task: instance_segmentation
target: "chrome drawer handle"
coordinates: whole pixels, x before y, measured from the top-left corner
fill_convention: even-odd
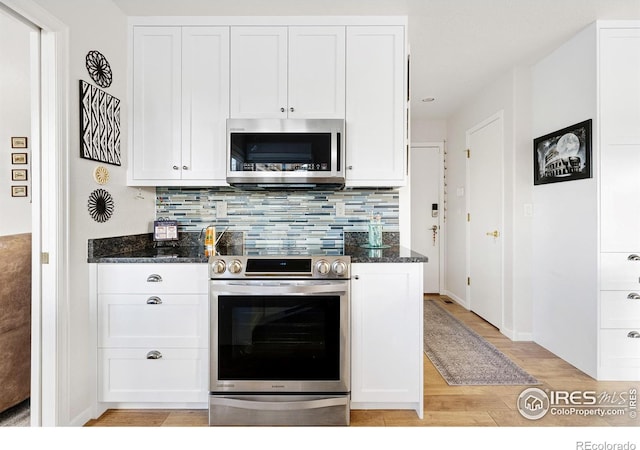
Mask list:
[[[152,274],[148,276],[147,281],[148,282],[162,282],[162,278],[160,275],[156,274]]]
[[[628,294],[627,299],[633,300],[637,300],[640,299],[640,294],[631,292],[633,293],[631,293]]]
[[[160,359],[162,358],[162,354],[158,351],[156,350],[152,350],[154,351],[149,351],[146,356],[146,359],[150,359],[155,360]]]
[[[630,254],[627,259],[627,260],[632,261],[640,261],[640,256],[639,256],[635,254]]]
[[[640,338],[640,333],[637,331],[632,331],[628,333],[627,337],[632,338]]]
[[[149,297],[146,302],[147,304],[152,305],[162,304],[162,299],[156,296],[151,296],[153,297]]]

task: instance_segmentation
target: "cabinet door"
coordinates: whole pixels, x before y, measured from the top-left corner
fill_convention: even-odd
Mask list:
[[[640,166],[640,29],[602,29],[600,37],[600,108],[601,156],[601,249],[605,252],[640,252],[640,229],[637,225],[640,221]]]
[[[230,118],[287,118],[287,27],[231,27],[231,105]]]
[[[359,27],[347,27],[346,79],[346,121],[347,133],[346,140],[347,175],[346,185],[355,187],[374,186],[403,186],[406,182],[406,107],[404,26],[389,26]]]
[[[385,403],[405,403],[422,414],[423,335],[422,263],[382,263],[360,264],[352,264],[351,298],[352,302],[352,382],[351,399],[356,409],[363,403],[378,407]]]
[[[229,27],[188,27],[182,29],[182,131],[181,174],[183,180],[201,180],[207,185],[226,185],[226,119],[229,113]]]
[[[177,27],[136,27],[133,31],[133,138],[131,179],[136,180],[172,180],[180,178],[181,152],[181,29]]]
[[[337,27],[321,26],[315,27],[289,27],[288,108],[288,118],[344,118],[345,102],[345,27]]]

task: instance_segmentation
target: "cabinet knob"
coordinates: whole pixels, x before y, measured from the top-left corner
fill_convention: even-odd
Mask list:
[[[285,112],[286,109],[283,107],[281,107],[280,110],[281,112]]]
[[[175,165],[173,166],[173,170],[179,170],[179,166]]]
[[[637,331],[632,331],[628,333],[627,337],[632,338],[640,338],[640,333]]]
[[[631,292],[633,293],[631,293],[628,294],[627,299],[634,300],[639,300],[640,298],[640,294]]]
[[[182,167],[183,170],[188,170],[188,166],[185,165],[183,166]]]
[[[632,261],[640,261],[640,256],[639,256],[635,254],[630,254],[627,258],[627,260]]]
[[[354,278],[355,280],[359,280],[359,275],[355,275]]]
[[[290,107],[290,112],[294,112],[294,107]]]
[[[146,356],[146,359],[153,359],[151,360],[161,359],[162,357],[162,353],[156,350],[152,350],[154,351],[149,351]]]
[[[146,302],[147,304],[152,305],[162,304],[162,299],[156,296],[151,296],[153,297],[149,297]]]
[[[346,168],[349,170],[353,170],[353,166],[351,165],[350,165]]]
[[[152,274],[148,276],[147,281],[148,282],[161,282],[163,281],[161,276],[157,274]]]

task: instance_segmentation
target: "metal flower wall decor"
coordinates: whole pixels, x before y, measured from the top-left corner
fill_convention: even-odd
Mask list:
[[[90,195],[88,201],[88,211],[92,218],[97,222],[102,223],[108,221],[112,216],[114,209],[114,202],[112,196],[105,189],[95,189]]]
[[[113,76],[110,65],[104,55],[97,51],[92,49],[86,56],[86,67],[93,81],[99,86],[103,88],[107,88],[111,85]]]

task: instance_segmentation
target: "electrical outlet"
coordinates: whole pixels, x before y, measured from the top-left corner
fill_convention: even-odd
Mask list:
[[[225,201],[218,201],[216,205],[216,216],[218,219],[223,218],[227,218],[227,202]]]
[[[344,217],[346,214],[345,208],[345,204],[342,202],[336,202],[335,209],[335,213],[336,217]]]

